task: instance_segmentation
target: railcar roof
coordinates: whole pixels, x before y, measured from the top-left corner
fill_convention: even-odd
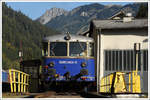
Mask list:
[[[53,42],[57,41],[66,42],[67,40],[64,38],[68,35],[66,34],[61,34],[57,35],[54,35],[46,37],[43,38],[43,42]],[[93,42],[93,38],[85,37],[87,36],[74,35],[70,34],[71,39],[69,40],[68,41],[74,41],[87,42]]]

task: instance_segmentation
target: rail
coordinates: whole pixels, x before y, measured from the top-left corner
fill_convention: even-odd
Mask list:
[[[9,69],[9,75],[10,81],[11,93],[21,92],[25,92],[23,93],[28,92],[29,84],[29,74],[27,74],[21,71],[13,69]]]
[[[100,87],[100,92],[103,93],[141,93],[140,80],[140,75],[137,74],[137,71],[133,71],[128,73],[122,72],[116,72],[108,75],[102,78],[100,84],[101,82]]]

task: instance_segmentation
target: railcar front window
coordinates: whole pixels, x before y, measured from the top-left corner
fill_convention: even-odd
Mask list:
[[[86,43],[84,42],[70,42],[69,52],[70,50],[69,55],[72,56],[86,56],[87,54],[87,50]]]
[[[50,56],[67,56],[67,43],[65,42],[51,42],[50,45]]]
[[[48,43],[43,43],[42,56],[48,56]]]

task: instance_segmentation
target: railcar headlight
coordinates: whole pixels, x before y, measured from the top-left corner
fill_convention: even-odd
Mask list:
[[[65,40],[70,40],[71,38],[71,37],[67,35],[67,36],[64,37]]]
[[[58,78],[59,76],[59,74],[55,74],[55,78]]]
[[[49,69],[48,68],[47,64],[46,66],[44,66],[45,69]]]
[[[82,62],[81,65],[81,67],[86,67],[87,66],[85,62]]]
[[[54,62],[50,62],[49,65],[50,67],[54,67]]]

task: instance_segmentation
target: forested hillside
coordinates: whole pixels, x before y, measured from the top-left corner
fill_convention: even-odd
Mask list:
[[[13,10],[4,3],[3,2],[2,9],[2,59],[3,69],[14,68],[18,68],[19,66],[19,57],[18,53],[20,48],[20,44],[22,44],[23,54],[23,60],[36,59],[41,58],[41,41],[44,36],[48,36],[50,35],[57,34],[59,33],[51,29],[51,27],[58,30],[59,31],[64,32],[68,32],[76,34],[80,32],[83,32],[89,28],[89,24],[92,19],[106,19],[110,17],[116,13],[121,10],[126,10],[133,13],[133,16],[137,18],[147,18],[148,14],[148,4],[146,3],[139,3],[129,4],[124,6],[114,5],[110,6],[106,6],[99,4],[84,5],[79,7],[75,8],[69,12],[66,13],[59,16],[57,16],[44,25],[40,24],[37,20],[35,21],[32,20],[19,11],[15,11]],[[53,14],[52,11],[50,14]],[[53,12],[56,13],[54,10]]]
[[[2,66],[3,69],[14,68],[18,68],[19,66],[19,57],[18,53],[20,48],[20,43],[22,44],[23,54],[23,59],[25,60],[32,59],[36,59],[41,57],[41,41],[44,36],[48,36],[53,34],[57,34],[59,33],[45,26],[44,26],[38,22],[34,21],[33,21],[19,11],[18,12],[14,11],[4,3],[3,2],[2,9]]]
[[[139,8],[138,12],[136,16],[136,18],[148,18],[148,4],[141,4]]]

